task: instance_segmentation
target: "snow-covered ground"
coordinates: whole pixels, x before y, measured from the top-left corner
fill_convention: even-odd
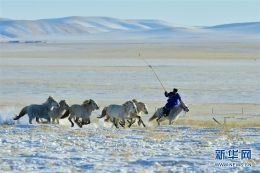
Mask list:
[[[0,164],[1,170],[7,172],[138,172],[232,172],[258,172],[260,168],[259,162],[260,138],[260,128],[254,128],[232,129],[225,131],[220,128],[192,128],[188,126],[165,126],[144,128],[118,129],[106,127],[102,127],[102,120],[98,123],[93,123],[86,128],[81,129],[77,128],[73,129],[67,126],[41,125],[27,125],[21,124],[14,126],[0,126],[1,139],[0,144],[1,149]],[[228,150],[239,150],[237,159],[216,160],[216,150],[225,150],[228,157]],[[252,154],[252,159],[241,159],[241,150],[250,149]],[[224,167],[216,166],[217,163],[233,163],[237,165],[233,167],[228,166]]]
[[[260,94],[259,85],[260,73],[259,44],[246,42],[176,42],[148,42],[126,43],[120,42],[86,43],[23,43],[15,44],[1,43],[0,125],[0,171],[6,172],[165,172],[256,172],[260,170],[259,136],[260,128],[259,117]],[[29,126],[27,114],[16,122],[11,120],[14,115],[19,113],[24,106],[34,103],[39,104],[43,103],[49,95],[54,95],[55,99],[60,100],[66,99],[70,104],[80,104],[86,99],[94,99],[101,106],[101,110],[95,111],[91,117],[91,124],[82,128],[71,128],[68,120],[61,120],[60,125],[39,125],[35,123]],[[147,127],[143,128],[136,125],[131,128],[111,128],[111,124],[96,118],[100,114],[103,107],[113,103],[120,104],[135,98],[147,104],[149,109],[149,115],[143,115],[143,119]],[[183,99],[187,104],[190,110],[185,117],[181,116],[175,125],[170,126],[166,123],[159,127],[155,122],[148,123],[148,119],[153,115],[155,108],[165,105],[166,99],[163,95],[163,89],[151,70],[142,59],[151,64],[167,90],[177,87]],[[225,150],[225,156],[236,156],[239,158],[226,158],[222,160],[216,159],[218,150]],[[251,156],[250,160],[241,158],[242,150],[251,150]],[[215,118],[222,124],[226,116],[227,127],[220,126],[211,119]],[[216,166],[220,163],[233,163],[227,166]],[[227,151],[234,151],[233,155]]]

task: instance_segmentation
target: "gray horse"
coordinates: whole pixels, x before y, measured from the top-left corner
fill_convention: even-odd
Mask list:
[[[48,120],[47,121],[49,124],[50,122],[49,112],[54,108],[52,107],[58,107],[60,106],[58,102],[52,97],[54,96],[49,96],[49,97],[46,102],[40,105],[32,104],[23,108],[18,116],[15,117],[14,120],[17,120],[26,114],[28,114],[29,119],[29,123],[32,124],[32,120],[35,118],[36,118],[36,122],[39,123],[39,118],[43,118]]]
[[[53,108],[49,113],[49,116],[52,120],[52,124],[55,124],[55,119],[57,122],[58,125],[59,123],[59,118],[63,115],[64,111],[68,110],[69,109],[69,105],[68,104],[65,100],[61,100],[59,103],[60,105],[61,106],[57,108]]]
[[[127,120],[129,124],[128,127],[130,128],[133,123],[134,124],[136,121],[137,118],[138,120],[138,124],[140,127],[141,123],[142,123],[145,128],[146,126],[143,121],[141,117],[141,112],[145,112],[143,113],[148,114],[148,109],[147,105],[142,102],[140,102],[135,99],[133,99],[132,102],[134,102],[137,108],[137,114],[136,114],[131,111],[129,116],[132,120],[132,124],[131,122],[130,120]],[[125,126],[125,122],[121,121],[118,123],[122,126]],[[110,119],[110,118],[107,114],[107,116],[105,120],[107,123]],[[102,110],[102,115],[107,112],[103,112]]]
[[[132,101],[128,101],[121,105],[112,104],[107,107],[104,107],[102,111],[102,115],[96,118],[102,118],[106,116],[106,114],[108,118],[104,121],[108,121],[110,119],[110,121],[114,124],[116,128],[120,128],[118,126],[119,121],[121,120],[123,123],[119,125],[124,126],[125,122],[125,119],[130,120],[130,126],[132,123],[132,119],[133,118],[129,117],[131,111],[132,112],[136,114],[138,113],[137,110],[137,108],[134,102]]]
[[[136,104],[137,108],[137,112],[139,113],[136,114],[132,112],[130,112],[130,116],[132,119],[132,124],[131,124],[129,120],[127,120],[129,124],[130,123],[129,126],[130,128],[130,126],[135,123],[137,117],[139,120],[138,119],[138,124],[140,127],[141,122],[145,128],[146,126],[143,122],[141,118],[141,112],[145,112],[143,113],[148,114],[148,108],[146,104],[142,102],[140,102],[135,99],[131,100]]]
[[[60,118],[61,119],[63,119],[69,116],[69,115],[71,116],[67,119],[71,122],[71,127],[75,126],[71,119],[73,119],[76,124],[81,128],[82,128],[82,125],[90,124],[90,118],[92,111],[100,109],[99,108],[99,107],[95,101],[91,99],[89,100],[85,100],[82,105],[75,104],[70,107]],[[79,122],[79,118],[82,118],[82,122]]]
[[[159,123],[167,119],[168,121],[169,119],[169,124],[170,126],[173,120],[174,124],[179,117],[179,114],[183,111],[188,112],[189,110],[185,103],[183,102],[180,103],[180,104],[173,107],[170,111],[168,116],[165,116],[167,117],[162,116],[163,107],[157,109],[157,110],[154,114],[149,120],[150,121],[154,120],[155,118],[158,123],[159,126],[161,124]]]

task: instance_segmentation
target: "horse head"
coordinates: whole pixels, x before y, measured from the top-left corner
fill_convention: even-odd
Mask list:
[[[65,100],[61,100],[59,103],[61,107],[67,110],[68,108],[69,110],[69,105]]]
[[[99,106],[98,105],[94,100],[90,99],[89,100],[85,100],[83,103],[83,105],[90,105],[92,109],[92,111],[97,110],[99,110]]]
[[[148,109],[147,105],[141,102],[138,102],[143,104],[142,109],[142,111],[146,114],[148,114]]]
[[[49,102],[52,107],[59,108],[60,106],[60,104],[55,100],[53,96],[49,96],[49,99],[48,97],[47,102]]]
[[[131,111],[136,114],[138,114],[137,108],[136,105],[133,101],[128,101],[122,105],[124,106],[122,107],[127,108]]]
[[[187,106],[184,102],[181,102],[181,106],[182,108],[185,112],[189,112],[189,110]]]
[[[95,110],[99,110],[100,107],[98,106],[97,102],[93,101],[95,100],[90,99],[92,106],[93,109]]]

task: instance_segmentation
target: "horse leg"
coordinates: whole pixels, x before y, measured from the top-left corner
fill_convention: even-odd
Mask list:
[[[59,124],[59,118],[54,118],[54,124]]]
[[[57,121],[57,119],[55,118],[51,118],[52,122],[52,124],[58,124]]]
[[[116,120],[113,116],[113,122],[116,128],[119,128],[117,124],[118,122],[116,124]]]
[[[134,123],[135,121],[134,122],[132,117],[130,122],[130,120],[127,120],[129,123],[128,127],[130,128]]]
[[[49,116],[47,119],[47,123],[50,124],[51,122],[51,118]]]
[[[85,124],[90,124],[91,123],[90,118],[88,118],[88,122]]]
[[[136,118],[132,118],[132,123],[133,125],[136,121]],[[129,124],[130,122],[131,124],[130,120],[127,120]]]
[[[51,118],[52,124],[55,124],[55,118]]]
[[[83,117],[81,123],[79,122],[79,118],[76,118],[76,123],[81,129],[82,127],[85,123]],[[74,120],[74,122],[75,122],[75,121]]]
[[[32,124],[32,120],[35,118],[30,114],[28,114],[29,119],[29,123]]]
[[[36,117],[36,122],[39,124],[41,124],[38,117]],[[31,124],[31,123],[30,122],[30,124]]]
[[[133,123],[133,119],[131,118],[129,118],[130,122],[131,123],[127,126],[130,128]]]
[[[142,120],[142,123],[145,128],[146,126]]]
[[[81,123],[77,121],[80,119],[78,117],[74,117],[74,119],[73,119],[76,124],[77,124],[81,129],[83,124],[84,126],[84,119],[82,117],[82,122]]]
[[[29,118],[29,123],[32,124],[32,120],[33,119]]]
[[[158,124],[159,127],[160,125],[160,120],[159,122],[160,118],[159,118],[156,120]]]
[[[125,126],[125,121],[123,120],[118,122],[120,123],[119,124],[123,127]]]
[[[67,119],[71,122],[71,127],[74,127],[74,124],[71,120],[72,117],[71,116]]]
[[[143,127],[147,127],[146,126],[141,118],[140,116],[138,123],[139,127],[142,122]],[[140,121],[140,125],[139,123]]]

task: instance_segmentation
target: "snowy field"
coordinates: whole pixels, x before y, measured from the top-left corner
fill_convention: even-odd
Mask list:
[[[215,42],[199,41],[157,42],[117,42],[55,43],[21,43],[17,44],[1,43],[0,99],[0,172],[224,172],[260,172],[260,93],[259,84],[260,75],[259,42]],[[100,106],[102,110],[94,111],[91,117],[91,124],[82,128],[75,127],[71,128],[68,120],[61,120],[59,125],[29,124],[27,115],[15,122],[11,120],[25,105],[44,103],[49,95],[53,95],[57,101],[65,99],[69,104],[80,104],[87,99],[94,99]],[[101,114],[103,107],[113,103],[121,104],[134,98],[146,103],[149,109],[149,115],[142,115],[146,128],[135,125],[131,128],[111,128],[111,123],[95,118]],[[164,124],[158,127],[155,122],[147,122],[157,108],[163,106],[166,101],[163,89],[151,70],[142,59],[144,59],[153,67],[165,87],[169,92],[174,87],[178,88],[180,94],[190,110],[184,117],[182,112],[179,119],[174,125]],[[241,158],[244,150],[251,150],[251,158]],[[218,151],[223,150],[227,158],[219,159]],[[214,122],[212,118],[218,119],[221,125]],[[220,167],[218,163],[229,164]],[[226,116],[226,125],[223,124]]]

